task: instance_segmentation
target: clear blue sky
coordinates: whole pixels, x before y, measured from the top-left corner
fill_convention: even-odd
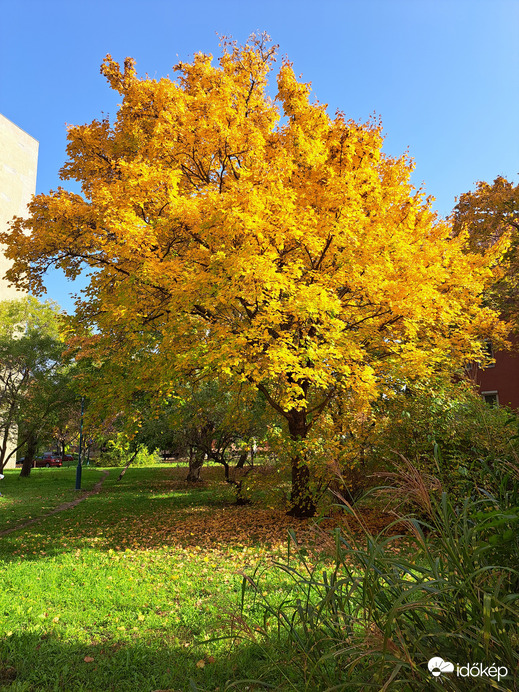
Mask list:
[[[386,136],[385,151],[395,156],[408,150],[416,162],[414,183],[436,198],[435,207],[444,216],[452,210],[456,196],[474,187],[476,180],[492,181],[499,174],[517,183],[519,170],[519,0],[239,0],[0,0],[0,112],[40,142],[37,192],[48,192],[59,184],[58,172],[65,160],[66,124],[83,124],[105,113],[115,114],[118,100],[99,73],[99,66],[107,52],[120,62],[127,56],[135,57],[139,74],[160,77],[172,73],[172,65],[201,51],[218,55],[218,33],[244,42],[252,32],[269,32],[281,55],[287,55],[319,101],[328,104],[331,115],[339,108],[349,117],[364,121],[373,113],[381,116]],[[49,276],[48,295],[68,310],[73,305],[67,295],[74,288],[57,274]]]

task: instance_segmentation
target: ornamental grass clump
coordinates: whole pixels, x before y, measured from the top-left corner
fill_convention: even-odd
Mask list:
[[[478,498],[473,496],[459,502],[444,492],[438,497],[430,496],[428,521],[410,516],[397,518],[391,528],[399,524],[403,530],[400,537],[383,533],[373,537],[366,529],[359,535],[336,531],[334,564],[324,569],[312,565],[301,550],[244,580],[244,602],[252,598],[263,614],[264,646],[270,653],[272,663],[264,680],[271,684],[276,673],[280,689],[331,690],[378,689],[398,691],[492,689],[507,691],[519,689],[517,678],[519,667],[518,510],[513,492],[491,494],[486,491]],[[293,588],[281,602],[274,603],[261,586],[270,570],[278,570],[291,577]],[[435,657],[453,664],[435,676],[429,669],[428,663]],[[272,651],[283,651],[276,659]]]

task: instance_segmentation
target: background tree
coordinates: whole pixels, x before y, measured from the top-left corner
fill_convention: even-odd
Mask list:
[[[77,445],[79,441],[81,414],[81,399],[77,388],[77,384],[74,379],[77,375],[77,367],[74,373],[68,373],[66,376],[66,386],[61,389],[60,402],[59,408],[55,409],[49,422],[52,438],[60,452],[63,457],[67,453],[66,449],[72,445]]]
[[[78,403],[78,393],[75,387],[73,368],[67,362],[68,358],[63,355],[64,346],[60,343],[57,362],[50,366],[46,373],[39,373],[32,381],[29,394],[24,398],[17,415],[18,437],[19,448],[25,451],[24,459],[20,476],[29,476],[34,462],[34,457],[40,447],[44,444],[60,447],[59,454],[65,454],[65,444],[77,439],[79,432],[80,410]],[[72,410],[78,417],[71,421]],[[68,430],[66,438],[61,436]]]
[[[519,184],[515,186],[504,177],[498,176],[493,183],[478,182],[475,190],[461,194],[453,212],[453,230],[455,234],[468,233],[468,246],[471,251],[484,252],[508,234],[510,240],[509,248],[503,259],[503,273],[486,294],[489,302],[519,326]]]
[[[132,438],[133,446],[145,445],[149,449],[158,449],[189,457],[189,467],[186,480],[192,482],[201,480],[200,475],[205,459],[211,460],[223,466],[226,481],[239,488],[235,470],[243,468],[247,460],[252,467],[254,454],[252,450],[255,442],[266,437],[267,419],[264,399],[250,389],[227,378],[198,379],[194,373],[190,381],[174,383],[169,394],[161,399],[158,393],[150,389],[134,393],[131,409],[135,415],[130,416],[128,433]],[[120,426],[125,427],[125,416],[131,410],[127,403],[119,418]],[[233,458],[236,463],[233,470]]]
[[[316,507],[310,491],[309,451],[305,443],[313,425],[336,397],[348,393],[366,406],[390,385],[393,375],[421,377],[440,367],[451,368],[482,350],[477,338],[494,331],[494,313],[479,307],[479,296],[492,276],[489,267],[500,248],[482,255],[463,253],[463,239],[453,239],[450,226],[437,219],[424,195],[410,186],[411,160],[383,155],[381,124],[348,122],[340,112],[332,119],[322,104],[310,102],[310,87],[298,81],[289,62],[284,61],[277,76],[277,96],[273,102],[266,90],[275,52],[264,38],[253,38],[243,47],[227,43],[216,66],[209,55],[197,54],[192,63],[177,64],[178,81],[137,78],[133,59],[126,59],[123,70],[107,55],[101,71],[123,100],[113,124],[107,119],[68,129],[68,160],[61,172],[62,178],[80,181],[81,195],[60,189],[34,198],[28,219],[19,219],[0,237],[13,264],[8,276],[20,286],[42,291],[44,270],[52,263],[73,278],[86,267],[92,269],[90,285],[76,315],[75,329],[96,327],[82,347],[102,358],[131,362],[146,350],[158,382],[174,382],[174,372],[197,368],[228,374],[258,390],[285,421],[292,454],[292,512],[298,516],[312,516]]]
[[[42,303],[29,296],[19,300],[3,301],[0,305],[0,468],[4,468],[8,460],[23,446],[28,446],[21,475],[29,475],[33,457],[41,440],[51,438],[53,425],[64,400],[69,396],[70,375],[62,341],[59,334],[59,308],[50,302]],[[13,447],[9,447],[9,440],[14,434]]]
[[[260,400],[248,388],[234,384],[227,379],[222,381],[214,379],[200,382],[181,388],[181,394],[174,398],[166,409],[171,427],[182,432],[185,442],[192,454],[187,481],[198,481],[205,457],[223,466],[226,481],[234,484],[240,490],[241,486],[231,468],[231,460],[234,455],[237,468],[243,468],[253,439],[265,437],[267,418],[266,420],[264,400]]]

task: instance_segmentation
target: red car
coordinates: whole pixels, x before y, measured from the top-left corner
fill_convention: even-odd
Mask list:
[[[63,466],[61,458],[53,455],[46,455],[42,457],[36,457],[34,462],[35,467],[59,467]]]

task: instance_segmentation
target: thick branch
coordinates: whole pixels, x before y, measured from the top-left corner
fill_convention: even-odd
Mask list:
[[[289,420],[289,416],[287,412],[271,397],[266,388],[263,384],[259,383],[260,384],[256,384],[257,389],[261,392],[269,404],[279,413],[287,420]]]

